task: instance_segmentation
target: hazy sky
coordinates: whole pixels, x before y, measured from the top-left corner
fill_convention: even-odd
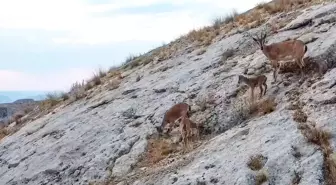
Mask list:
[[[124,61],[125,57],[131,53],[145,52],[182,35],[195,28],[209,24],[212,18],[219,15],[224,15],[234,9],[240,12],[254,7],[260,0],[0,0],[0,91],[7,90],[67,90],[73,82],[92,76],[93,71],[100,67],[107,68],[113,65],[117,65]]]

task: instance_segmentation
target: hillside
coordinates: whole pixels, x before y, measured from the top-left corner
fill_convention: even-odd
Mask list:
[[[87,85],[75,84],[69,95],[63,95],[61,100],[55,100],[51,97],[40,105],[39,112],[26,115],[28,121],[0,141],[0,185],[70,184],[166,185],[171,184],[179,185],[192,184],[200,185],[211,184],[238,185],[309,185],[336,184],[335,136],[336,130],[336,85],[336,64],[336,1],[292,0],[292,4],[261,4],[244,15],[236,15],[231,19],[218,20],[213,26],[193,31],[177,40],[138,57],[132,57],[120,68],[112,69],[106,74],[97,74]],[[266,43],[273,43],[293,38],[301,40],[307,45],[305,79],[300,82],[300,70],[294,62],[285,63],[279,73],[277,83],[273,83],[273,72],[269,61],[252,39],[246,36],[246,30],[250,33],[258,33],[264,30],[266,25],[271,25],[271,34]],[[174,130],[171,139],[158,136],[156,127],[160,125],[165,111],[178,102],[186,102],[192,106],[191,120],[203,124],[204,128],[201,133],[201,140],[195,143],[192,150],[184,153],[180,145],[176,144]],[[238,76],[242,74],[246,76],[263,74],[267,76],[268,89],[265,96],[254,105],[247,103],[250,93],[245,85],[237,86]]]
[[[25,112],[32,110],[38,105],[38,102],[33,100],[34,99],[20,99],[10,103],[1,103],[0,106],[0,127],[7,124],[8,120],[10,120],[14,116],[20,114],[25,114]]]

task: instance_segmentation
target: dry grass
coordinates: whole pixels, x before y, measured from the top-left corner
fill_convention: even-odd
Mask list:
[[[7,136],[8,134],[9,136],[9,134],[8,130],[4,127],[0,127],[0,140]]]
[[[126,57],[124,64],[128,64],[135,60],[141,56],[141,54],[136,55],[132,54],[130,54],[130,55]]]
[[[40,102],[39,106],[40,110],[44,111],[48,111],[49,110],[53,107],[60,103],[61,101],[60,97],[58,93],[54,92],[55,93],[49,93],[46,95],[46,99]]]
[[[248,160],[247,166],[252,170],[256,171],[260,170],[264,167],[265,161],[264,162],[265,158],[263,155],[259,154],[258,155],[250,157],[249,162]]]
[[[197,30],[193,30],[187,34],[186,39],[189,43],[195,43],[200,46],[206,46],[210,45],[215,37],[219,35],[220,31],[219,30],[214,28],[215,27],[205,27]]]
[[[302,134],[306,137],[308,141],[315,144],[319,146],[324,146],[324,147],[329,145],[329,140],[331,137],[331,133],[328,132],[318,128],[314,128],[316,127],[307,123],[299,123],[299,126],[298,126],[301,131]]]
[[[34,109],[33,107],[28,107],[23,110],[24,114],[28,114],[32,112]]]
[[[297,9],[309,6],[312,4],[318,3],[322,1],[316,0],[277,0],[277,1],[270,3],[259,3],[256,7],[257,10],[261,10],[267,13],[271,14],[275,14],[281,12],[288,12]]]
[[[232,113],[232,118],[231,122],[236,123],[234,124],[238,123],[238,124],[246,120],[250,117],[250,104],[246,100],[242,98],[238,98],[232,105],[232,109],[231,107]]]
[[[87,79],[87,84],[85,85],[85,89],[87,90],[91,89],[96,86],[101,84],[102,83],[101,79],[99,75],[99,73],[94,73],[92,77],[88,80]]]
[[[70,89],[69,94],[68,92],[69,98],[72,98],[72,101],[76,101],[85,97],[86,95],[85,91],[85,87],[86,85],[84,81],[82,83],[78,82],[74,83]]]
[[[228,24],[235,21],[235,18],[239,15],[237,11],[236,10],[232,10],[231,12],[224,16],[221,16],[214,18],[212,22],[213,22],[212,25],[215,29],[220,29],[221,26],[225,24]]]
[[[265,170],[261,170],[263,171],[259,171],[256,176],[255,180],[255,184],[257,185],[261,185],[268,180],[268,176]]]
[[[251,105],[250,110],[250,114],[252,115],[256,115],[260,116],[268,114],[272,112],[276,109],[277,103],[275,102],[275,98],[266,98],[261,100],[260,100],[255,103]]]
[[[301,109],[297,109],[292,115],[294,121],[301,123],[305,123],[306,122],[308,117],[307,116]]]
[[[70,95],[69,94],[65,92],[61,92],[61,95],[60,96],[63,101],[65,101],[69,99],[70,97]]]
[[[166,158],[171,154],[177,152],[177,147],[173,145],[170,141],[162,138],[157,138],[159,139],[150,139],[148,142],[147,151],[139,164],[139,166],[150,166],[154,165],[160,161]]]
[[[109,81],[107,88],[110,90],[113,90],[119,88],[120,84],[121,84],[121,80],[117,79],[112,79],[114,80]]]
[[[132,69],[141,65],[146,65],[153,61],[154,57],[154,55],[152,54],[139,54],[135,55],[129,55],[125,60],[124,64],[122,64],[121,68],[124,69]]]
[[[325,181],[327,185],[332,185],[336,184],[336,162],[333,158],[334,153],[333,153],[329,140],[331,137],[331,133],[321,129],[314,126],[317,124],[299,123],[298,122],[298,127],[302,134],[308,141],[314,144],[322,151],[324,158],[324,175]]]

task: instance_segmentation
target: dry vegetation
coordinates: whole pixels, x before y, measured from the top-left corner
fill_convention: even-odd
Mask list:
[[[160,161],[168,157],[170,154],[178,152],[179,150],[176,145],[172,144],[170,140],[162,138],[159,138],[155,139],[150,139],[148,142],[147,150],[140,163],[139,161],[139,166],[152,166],[159,162]]]
[[[260,185],[267,181],[268,180],[268,176],[265,169],[263,169],[264,166],[266,162],[266,158],[263,155],[259,154],[258,155],[252,156],[250,158],[248,162],[247,161],[247,165],[251,170],[256,171],[257,171],[255,178],[255,183],[256,185]]]
[[[275,102],[275,98],[265,98],[253,103],[248,102],[246,99],[242,98],[238,98],[233,105],[232,109],[233,111],[233,121],[237,123],[240,123],[252,117],[257,116],[262,116],[270,113],[276,110],[277,103]]]
[[[327,0],[279,0],[269,3],[259,3],[256,8],[250,11],[240,14],[234,10],[230,13],[224,16],[218,16],[212,20],[212,25],[208,26],[198,29],[193,30],[186,35],[169,44],[164,47],[159,48],[156,53],[152,55],[156,55],[163,60],[171,58],[178,50],[182,49],[189,44],[193,44],[195,46],[207,46],[211,44],[216,37],[223,34],[227,34],[235,28],[246,29],[250,29],[259,26],[267,21],[271,15],[284,12],[291,12],[291,11],[310,6],[313,4],[317,4]],[[283,22],[282,25],[272,25],[273,29],[284,27]]]
[[[315,144],[323,154],[324,158],[324,177],[327,185],[332,185],[336,184],[336,162],[333,158],[333,154],[334,154],[330,144],[329,140],[331,137],[331,133],[321,129],[314,126],[317,124],[302,123],[298,123],[298,127],[301,132],[309,142]]]
[[[275,101],[275,98],[264,98],[266,99],[262,99],[254,104],[251,105],[250,112],[251,115],[255,115],[260,116],[268,114],[274,111],[275,111],[277,104]]]
[[[297,122],[302,123],[306,122],[308,117],[307,116],[302,110],[303,109],[298,109],[293,113],[292,117],[293,115],[293,120]]]
[[[264,166],[265,162],[264,161],[265,157],[263,155],[259,154],[251,157],[250,158],[247,164],[250,169],[256,171],[261,170]]]
[[[8,134],[9,136],[9,134],[8,130],[4,127],[0,127],[0,140],[7,136]]]
[[[268,180],[268,176],[265,170],[262,170],[258,172],[255,178],[255,184],[257,185],[261,185]]]

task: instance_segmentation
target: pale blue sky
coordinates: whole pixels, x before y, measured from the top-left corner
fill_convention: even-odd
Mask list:
[[[233,1],[221,0],[9,0],[0,0],[0,91],[9,90],[67,90],[73,82],[87,78],[92,75],[93,71],[100,67],[107,68],[113,65],[117,65],[124,61],[125,57],[131,53],[143,53],[160,45],[164,42],[168,42],[186,33],[192,29],[209,24],[212,18],[219,15],[224,15],[234,8],[241,12],[253,7],[262,0],[237,0]]]

